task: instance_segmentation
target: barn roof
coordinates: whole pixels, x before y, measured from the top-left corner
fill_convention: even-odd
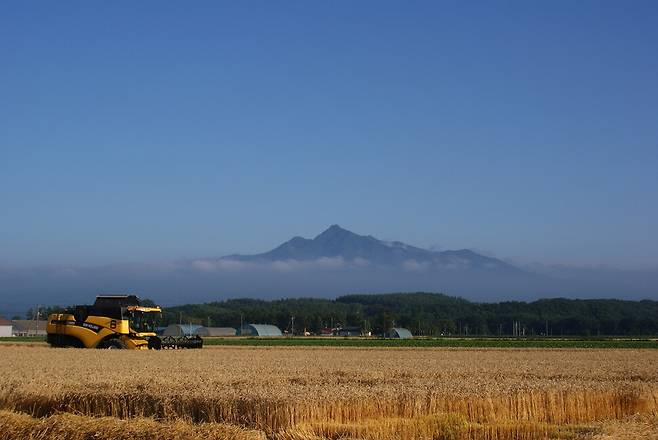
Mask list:
[[[235,336],[237,332],[236,328],[228,327],[201,327],[195,331],[195,334],[202,336]]]
[[[263,324],[248,324],[246,327],[250,328],[256,336],[282,336],[281,330],[277,327],[273,325]]]
[[[12,322],[1,316],[0,317],[0,326],[11,326],[12,324]]]
[[[34,331],[36,327],[39,331],[46,331],[47,324],[47,320],[39,320],[38,323],[34,320],[12,320],[11,323],[17,331]]]
[[[397,335],[400,339],[404,339],[413,338],[412,334],[408,329],[404,328],[393,328],[392,330],[394,334],[398,334]]]
[[[171,324],[165,328],[162,335],[168,336],[191,335],[195,334],[195,332],[202,326],[191,324]]]

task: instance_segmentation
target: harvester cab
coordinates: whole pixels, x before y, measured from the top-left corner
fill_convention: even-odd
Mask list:
[[[161,316],[161,310],[159,306],[142,306],[136,295],[105,295],[97,297],[93,305],[78,305],[60,314],[49,315],[47,327],[47,342],[54,347],[65,347],[127,349],[202,348],[203,341],[199,336],[191,337],[166,337],[160,338],[156,333],[157,324]]]

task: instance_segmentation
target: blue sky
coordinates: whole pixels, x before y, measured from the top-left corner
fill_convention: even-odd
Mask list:
[[[313,236],[334,222],[357,232],[427,247],[471,248],[524,263],[606,264],[631,268],[658,267],[658,56],[658,4],[652,1],[458,2],[413,1],[309,2],[43,2],[3,2],[0,16],[0,264],[22,266],[48,264],[89,265],[133,261],[158,261],[264,251],[295,235]]]

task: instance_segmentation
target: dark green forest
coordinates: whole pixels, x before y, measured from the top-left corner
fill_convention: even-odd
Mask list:
[[[532,302],[513,301],[493,303],[475,303],[460,298],[431,293],[395,293],[371,295],[346,295],[333,300],[310,298],[272,300],[238,299],[165,308],[163,312],[163,324],[183,322],[215,326],[239,327],[241,323],[269,323],[290,331],[293,316],[295,335],[305,332],[318,333],[323,327],[358,326],[379,335],[396,326],[408,328],[417,336],[610,336],[658,335],[658,300],[631,301],[608,299],[544,299]]]

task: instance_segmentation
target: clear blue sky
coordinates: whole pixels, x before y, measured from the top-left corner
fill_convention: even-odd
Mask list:
[[[155,261],[264,251],[294,235],[313,236],[334,222],[359,233],[426,246],[478,249],[523,262],[603,263],[629,267],[658,266],[658,2],[650,1],[445,2],[441,1],[232,2],[17,2],[0,4],[0,265],[93,264],[133,261]]]

